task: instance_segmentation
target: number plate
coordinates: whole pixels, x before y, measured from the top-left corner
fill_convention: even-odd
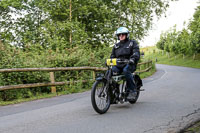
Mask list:
[[[117,59],[115,58],[113,59],[107,59],[107,61],[106,61],[108,66],[116,66],[117,64]]]

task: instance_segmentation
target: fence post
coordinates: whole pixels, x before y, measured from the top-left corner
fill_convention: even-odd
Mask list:
[[[54,74],[54,72],[50,72],[50,79],[51,83],[55,83]],[[56,93],[56,87],[55,86],[51,86],[51,93]]]
[[[92,71],[93,79],[94,81],[96,77],[95,76],[95,71]]]

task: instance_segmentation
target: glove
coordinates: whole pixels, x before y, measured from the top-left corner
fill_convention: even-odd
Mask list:
[[[133,59],[130,59],[129,62],[130,65],[133,65],[135,63]]]

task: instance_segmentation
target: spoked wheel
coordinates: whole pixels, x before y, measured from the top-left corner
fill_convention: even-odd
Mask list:
[[[92,105],[94,109],[97,113],[102,114],[106,113],[110,106],[110,96],[108,90],[106,88],[106,83],[103,81],[96,81],[93,86],[91,92],[91,99]]]

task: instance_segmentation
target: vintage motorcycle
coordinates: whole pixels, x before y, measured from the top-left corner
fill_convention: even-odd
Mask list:
[[[135,73],[133,73],[134,81],[134,82],[136,86],[136,97],[132,100],[127,100],[128,93],[127,88],[126,80],[124,75],[122,74],[116,74],[112,72],[112,66],[118,65],[116,64],[119,63],[129,63],[129,60],[124,60],[118,59],[114,58],[116,59],[107,59],[106,61],[106,65],[108,68],[108,69],[105,74],[101,73],[99,75],[98,74],[95,82],[93,85],[91,92],[91,99],[92,105],[95,111],[100,114],[103,114],[107,112],[111,104],[114,104],[128,102],[132,104],[136,103],[140,93],[140,91],[145,91],[141,89],[140,89],[143,84],[141,78]]]

